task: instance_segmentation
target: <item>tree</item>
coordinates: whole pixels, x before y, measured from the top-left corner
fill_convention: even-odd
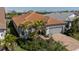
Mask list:
[[[20,26],[25,32],[27,28],[28,31],[28,35],[30,39],[31,38],[35,36],[38,36],[40,34],[45,34],[45,22],[41,20],[37,20],[39,21],[32,21],[34,22],[28,21],[21,25]]]
[[[75,17],[71,23],[71,28],[64,33],[68,35],[70,36],[73,36],[75,32],[76,34],[79,30],[79,16],[78,16],[76,17]]]
[[[16,43],[16,37],[14,35],[8,34],[7,34],[5,38],[5,42],[8,43],[9,43],[10,46],[11,44],[11,50],[14,50]]]
[[[3,47],[4,50],[12,50],[12,52],[15,48],[16,43],[15,40],[16,42],[16,37],[15,36],[11,34],[7,34],[5,37],[5,39],[1,41],[1,43]]]
[[[9,20],[10,19],[14,16],[19,14],[17,12],[13,10],[13,12],[12,10],[9,14],[8,12],[6,16],[8,16]]]
[[[72,24],[71,28],[73,34],[74,33],[78,32],[79,28],[79,17],[76,17],[72,23]]]
[[[38,21],[37,20],[34,24],[34,28],[35,27],[37,33],[40,34],[45,34],[45,22],[41,20]]]

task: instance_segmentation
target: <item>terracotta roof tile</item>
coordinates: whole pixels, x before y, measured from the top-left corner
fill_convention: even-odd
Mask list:
[[[42,15],[43,14],[34,13],[36,12],[32,12],[28,14],[18,15],[20,16],[15,16],[12,18],[15,24],[18,26],[22,24],[24,24],[24,22],[29,21],[34,22],[35,21],[42,20],[47,22],[46,26],[47,25],[59,24],[63,24],[65,22],[63,21],[52,18],[47,17]]]
[[[29,15],[30,16],[25,17],[25,21],[23,23],[27,21],[35,22],[36,21],[40,20],[44,21],[48,19],[44,16],[40,14],[33,12]]]
[[[18,25],[22,24],[27,21],[31,21],[34,22],[32,21],[42,20],[46,20],[46,17],[40,14],[38,14],[34,12],[31,12],[33,13],[19,15],[20,16],[14,16],[12,19],[16,25],[16,26],[20,26]]]
[[[12,18],[12,19],[17,26],[18,26],[23,22],[25,21],[25,17],[26,17],[30,14],[24,14],[20,15],[17,15],[13,17]]]
[[[64,21],[63,20],[59,20],[55,18],[49,18],[46,25],[53,25],[64,24]]]

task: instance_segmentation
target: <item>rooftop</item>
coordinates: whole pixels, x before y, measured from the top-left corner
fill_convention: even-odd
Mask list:
[[[64,21],[63,20],[55,19],[54,17],[52,18],[45,16],[44,15],[33,12],[25,14],[24,14],[16,16],[15,16],[12,18],[14,22],[16,25],[17,26],[21,25],[22,24],[27,21],[31,21],[32,22],[40,20],[46,21],[46,25],[53,25],[64,24]]]
[[[61,20],[67,21],[68,16],[73,15],[71,14],[75,14],[71,12],[63,12],[61,13],[53,13],[47,14],[44,16],[48,16],[53,18],[54,17]]]
[[[6,29],[6,24],[5,13],[5,9],[2,7],[0,7],[0,29]]]

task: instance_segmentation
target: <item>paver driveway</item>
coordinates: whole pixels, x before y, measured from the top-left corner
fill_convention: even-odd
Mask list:
[[[58,34],[53,34],[52,36],[55,41],[59,42],[67,47],[65,48],[71,51],[75,50],[79,50],[79,41],[71,37],[67,36],[63,34],[57,33]]]

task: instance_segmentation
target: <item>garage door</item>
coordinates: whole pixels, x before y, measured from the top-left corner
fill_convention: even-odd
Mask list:
[[[57,28],[51,28],[49,31],[50,34],[61,33],[62,29],[63,28],[59,27]]]

